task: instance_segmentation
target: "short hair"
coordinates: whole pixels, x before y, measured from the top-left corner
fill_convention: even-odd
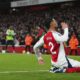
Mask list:
[[[46,18],[45,25],[46,29],[49,29],[51,21],[56,19],[52,18],[48,18],[47,20]]]

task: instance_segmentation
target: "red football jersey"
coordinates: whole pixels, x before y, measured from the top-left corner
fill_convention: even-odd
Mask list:
[[[44,42],[48,47],[49,52],[50,51],[52,59],[52,61],[57,62],[59,51],[60,44],[56,42],[56,39],[55,41],[53,34],[52,36],[52,32],[49,32],[45,34],[44,38]]]

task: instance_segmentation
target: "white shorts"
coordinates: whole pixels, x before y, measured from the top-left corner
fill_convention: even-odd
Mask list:
[[[68,64],[70,63],[72,67],[80,67],[80,62],[79,61],[68,58],[67,57],[68,61],[67,60],[65,61],[61,61],[55,62],[51,61],[51,62],[53,66],[63,68],[64,67],[68,67]],[[69,60],[69,63],[68,62]]]

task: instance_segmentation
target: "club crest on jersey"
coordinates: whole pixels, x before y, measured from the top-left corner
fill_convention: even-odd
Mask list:
[[[52,40],[52,37],[47,37],[47,40]]]

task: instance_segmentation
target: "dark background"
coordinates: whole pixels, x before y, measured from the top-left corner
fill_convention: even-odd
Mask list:
[[[4,8],[9,9],[10,7],[10,2],[13,1],[22,1],[20,0],[0,0],[0,9],[6,9]],[[75,1],[79,1],[80,2],[79,0],[72,0]]]

